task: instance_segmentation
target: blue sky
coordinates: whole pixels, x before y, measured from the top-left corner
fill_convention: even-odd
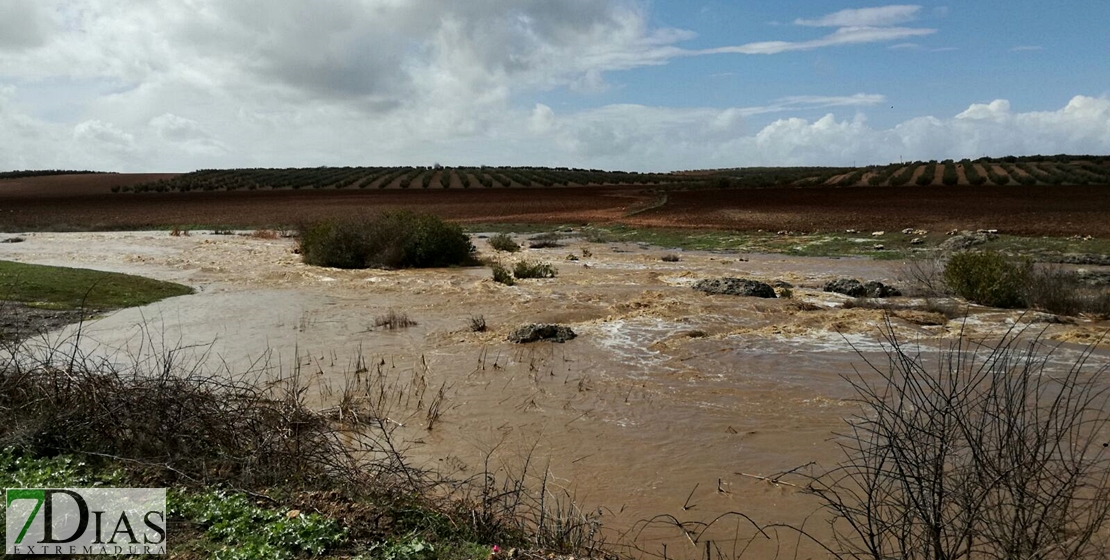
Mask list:
[[[657,0],[250,0],[150,0],[137,4],[103,0],[6,0],[0,4],[0,169],[57,167],[141,171],[184,171],[207,167],[340,165],[511,164],[657,170],[764,165],[849,165],[918,159],[1040,153],[1110,153],[1110,4],[1104,0],[1062,2],[1051,6],[997,1],[897,4],[846,2],[684,2]]]

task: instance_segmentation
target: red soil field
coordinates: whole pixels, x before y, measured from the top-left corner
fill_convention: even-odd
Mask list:
[[[747,230],[835,231],[844,229],[887,230],[915,227],[933,230],[995,228],[1006,233],[1030,235],[1079,235],[1110,236],[1110,186],[979,186],[829,187],[668,191],[663,205],[659,186],[549,187],[477,189],[267,190],[222,192],[110,193],[111,186],[135,184],[173,175],[74,175],[0,180],[0,230],[138,229],[155,227],[200,225],[245,228],[291,226],[311,220],[369,214],[384,209],[408,208],[437,214],[459,222],[626,224],[637,226]]]

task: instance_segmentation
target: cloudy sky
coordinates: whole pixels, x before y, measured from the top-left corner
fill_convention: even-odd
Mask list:
[[[770,2],[702,0],[0,0],[0,169],[73,168],[126,171],[180,171],[216,167],[352,165],[546,165],[653,171],[764,165],[859,165],[894,161],[1046,153],[1110,153],[1110,1],[1066,0],[1052,4],[995,0],[893,5],[809,0]]]

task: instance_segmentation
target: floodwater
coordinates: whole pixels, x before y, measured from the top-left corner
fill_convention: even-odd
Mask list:
[[[841,308],[848,298],[819,290],[826,280],[844,276],[897,284],[899,262],[679,251],[629,244],[589,243],[571,238],[558,248],[528,250],[501,259],[541,259],[556,264],[560,274],[554,279],[524,280],[511,287],[494,283],[487,268],[346,271],[303,265],[291,240],[202,234],[174,238],[165,232],[27,234],[25,243],[5,246],[1,259],[132,273],[194,286],[198,293],[106,315],[84,325],[82,336],[87,347],[121,356],[137,353],[142,345],[185,348],[183,359],[205,359],[205,366],[237,372],[265,368],[288,375],[299,371],[313,406],[332,408],[360,365],[367,362],[413,387],[415,377],[428,390],[424,406],[438,388],[444,387],[443,414],[429,431],[426,411],[400,407],[392,411],[416,463],[461,477],[480,473],[488,455],[493,469],[517,473],[527,457],[533,469],[549,472],[549,492],[570,496],[587,511],[600,511],[610,539],[631,542],[647,553],[702,557],[702,543],[715,535],[719,543],[749,531],[732,516],[718,523],[696,545],[667,522],[642,523],[666,514],[685,521],[708,521],[727,511],[742,512],[762,523],[799,523],[818,506],[791,486],[771,484],[748,475],[772,475],[812,462],[831,467],[841,458],[833,435],[856,410],[843,375],[867,374],[866,358],[884,364],[882,311]],[[960,333],[984,337],[1012,326],[1018,314],[975,310],[970,320],[930,326],[896,318],[891,323],[900,338],[930,349],[951,342]],[[690,289],[695,281],[724,275],[793,283],[794,300],[709,296]],[[553,321],[571,326],[579,337],[566,343],[509,344],[504,338],[517,325]],[[1072,325],[1038,324],[1049,340],[1091,342],[1107,325],[1081,321]],[[417,325],[393,331],[375,327],[375,318],[391,310],[406,313]],[[481,315],[489,326],[487,332],[471,332],[468,319]],[[1057,356],[1064,360],[1080,346],[1064,345]],[[483,239],[474,239],[481,252],[492,253]],[[669,252],[680,256],[678,263],[660,260]]]

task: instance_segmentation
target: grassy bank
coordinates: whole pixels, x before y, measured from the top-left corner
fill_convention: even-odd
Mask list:
[[[821,232],[809,233],[787,232],[750,232],[704,229],[643,228],[620,225],[597,226],[518,224],[470,224],[465,229],[472,233],[508,233],[531,234],[554,231],[564,232],[568,236],[577,236],[583,241],[595,243],[642,243],[672,249],[784,254],[801,256],[832,257],[856,256],[884,260],[899,260],[940,249],[951,236],[945,232],[905,233],[898,231],[884,231],[880,236],[871,232]],[[1110,239],[1053,237],[1031,237],[1000,234],[993,237],[975,248],[1026,256],[1046,262],[1058,262],[1066,255],[1110,255]]]
[[[34,307],[63,310],[84,308],[103,309],[113,309],[144,305],[171,297],[190,294],[194,291],[187,286],[130,275],[84,269],[25,264],[0,260],[0,300],[15,302]]]

